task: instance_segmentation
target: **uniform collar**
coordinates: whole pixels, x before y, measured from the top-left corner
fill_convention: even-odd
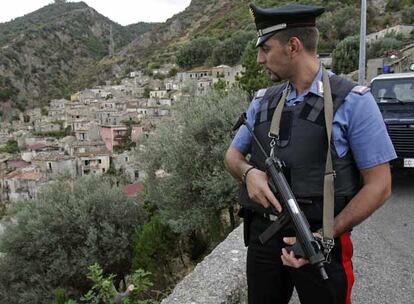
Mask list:
[[[301,96],[297,96],[297,92],[295,88],[289,83],[288,85],[291,91],[288,97],[287,98],[287,102],[297,99],[302,99],[309,93],[311,93],[320,97],[323,97],[323,93],[322,72],[322,66],[320,66],[320,67],[309,89],[310,90],[305,91]]]

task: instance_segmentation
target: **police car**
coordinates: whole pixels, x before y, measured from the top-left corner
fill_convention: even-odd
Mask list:
[[[414,168],[414,72],[402,73],[383,74],[376,77],[371,80],[371,91],[382,113],[388,132],[396,150],[398,158],[392,162],[393,167]]]

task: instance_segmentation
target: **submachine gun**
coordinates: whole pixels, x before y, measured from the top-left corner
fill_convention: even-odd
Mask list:
[[[323,280],[329,279],[324,267],[326,259],[323,253],[323,249],[321,243],[315,238],[310,230],[308,221],[301,210],[293,193],[282,171],[283,163],[274,155],[268,156],[266,152],[254,133],[247,120],[246,114],[243,113],[232,130],[237,130],[241,125],[245,125],[265,157],[266,172],[269,179],[269,186],[272,191],[278,198],[282,206],[282,212],[279,213],[272,205],[272,210],[277,218],[259,237],[260,241],[264,243],[280,229],[292,221],[297,240],[296,244],[287,248],[288,252],[293,251],[295,256],[304,258],[309,260],[310,264],[317,268]]]

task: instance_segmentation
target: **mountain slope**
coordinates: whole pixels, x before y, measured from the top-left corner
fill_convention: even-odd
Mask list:
[[[138,35],[150,29],[155,25],[143,23],[124,27],[101,15],[83,2],[71,3],[51,4],[34,12],[7,23],[0,24],[0,102],[11,103],[19,108],[36,105],[44,104],[52,98],[58,98],[71,93],[75,87],[74,82],[80,72],[87,66],[108,55],[111,49],[118,50],[129,43]],[[113,44],[110,44],[110,34],[112,30]]]

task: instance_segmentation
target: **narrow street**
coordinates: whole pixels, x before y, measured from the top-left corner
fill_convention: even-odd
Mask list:
[[[354,288],[353,303],[376,304],[394,303],[399,304],[414,304],[414,184],[414,170],[410,172],[397,171],[393,173],[393,194],[389,201],[368,220],[356,228],[353,234],[354,248],[354,268],[356,280]]]

